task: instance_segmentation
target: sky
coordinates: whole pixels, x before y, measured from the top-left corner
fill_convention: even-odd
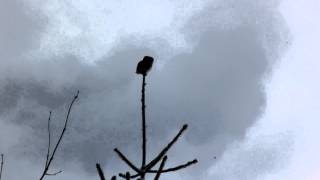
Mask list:
[[[66,113],[66,109],[76,91],[80,89],[80,96],[74,107],[69,128],[51,170],[64,170],[61,174],[47,179],[96,179],[95,162],[101,163],[108,177],[128,168],[117,158],[112,149],[116,146],[135,162],[139,162],[140,134],[140,78],[135,73],[136,63],[146,55],[152,55],[156,61],[147,81],[147,102],[148,145],[149,159],[173,136],[184,123],[189,123],[189,130],[169,153],[168,167],[197,158],[200,163],[178,173],[165,175],[162,179],[273,180],[320,180],[319,129],[318,114],[319,86],[317,82],[320,72],[318,53],[320,24],[317,20],[320,3],[315,0],[271,1],[255,0],[195,0],[191,2],[186,0],[116,1],[79,1],[2,0],[0,5],[0,152],[5,154],[5,165],[3,179],[38,179],[44,164],[47,142],[46,125],[49,111],[53,110],[52,125],[55,133],[60,130]]]

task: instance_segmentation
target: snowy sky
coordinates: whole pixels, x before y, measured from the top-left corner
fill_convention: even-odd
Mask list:
[[[119,0],[64,1],[18,0],[1,0],[0,7],[0,150],[6,157],[3,179],[11,180],[39,178],[45,158],[47,134],[45,129],[48,112],[53,111],[53,126],[56,131],[61,127],[66,108],[76,90],[80,90],[80,99],[75,105],[69,130],[52,168],[65,171],[49,179],[97,179],[95,163],[100,161],[109,177],[127,168],[117,158],[111,149],[118,147],[137,163],[140,158],[139,109],[140,78],[134,74],[136,63],[145,55],[155,56],[155,67],[148,78],[147,95],[149,153],[155,154],[185,122],[191,125],[186,135],[170,152],[168,166],[198,158],[199,164],[175,174],[164,175],[163,179],[269,180],[320,180],[320,146],[319,115],[320,85],[316,82],[320,74],[320,63],[317,49],[320,45],[320,25],[318,21],[320,4],[317,0],[240,0],[175,0]]]

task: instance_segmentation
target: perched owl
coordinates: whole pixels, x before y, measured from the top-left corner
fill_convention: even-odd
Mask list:
[[[154,60],[153,57],[147,56],[146,55],[143,59],[143,60],[140,61],[137,66],[136,73],[138,74],[147,75],[148,72],[151,68]]]

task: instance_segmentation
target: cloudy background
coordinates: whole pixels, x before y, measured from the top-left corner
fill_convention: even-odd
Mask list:
[[[60,131],[68,104],[76,91],[80,89],[80,98],[74,106],[70,125],[62,146],[56,157],[52,170],[63,170],[63,173],[47,179],[96,179],[95,162],[101,162],[108,177],[127,168],[115,155],[112,149],[117,147],[137,163],[140,158],[140,108],[140,77],[135,75],[136,63],[145,55],[155,56],[156,62],[147,80],[148,149],[151,157],[167,142],[184,123],[189,123],[190,127],[185,135],[169,154],[168,166],[183,163],[194,158],[199,158],[199,164],[177,173],[165,175],[163,179],[272,180],[276,179],[305,180],[318,180],[320,167],[318,117],[320,87],[317,80],[320,73],[318,55],[320,23],[316,22],[320,5],[316,0],[275,1],[253,0],[184,0],[120,1],[82,0],[78,1],[2,0],[0,6],[0,152],[4,153],[6,159],[3,179],[37,179],[41,173],[45,158],[47,138],[46,126],[49,110],[53,111],[53,129]]]

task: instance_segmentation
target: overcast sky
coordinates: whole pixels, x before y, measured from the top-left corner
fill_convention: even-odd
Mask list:
[[[97,179],[95,163],[100,162],[108,176],[126,170],[126,166],[117,158],[112,149],[118,147],[137,163],[140,158],[140,77],[135,74],[136,63],[146,55],[156,57],[154,67],[147,80],[147,111],[149,160],[185,122],[191,126],[185,135],[169,154],[168,166],[180,164],[195,158],[199,158],[199,163],[178,173],[165,175],[162,179],[273,180],[320,180],[320,143],[318,139],[320,135],[318,118],[320,63],[317,49],[320,45],[320,24],[317,20],[320,3],[316,0],[269,0],[175,0],[144,0],[78,1],[1,0],[0,7],[0,150],[6,157],[3,179],[11,180],[39,178],[45,158],[47,138],[46,126],[49,110],[53,111],[53,128],[58,131],[63,122],[67,106],[75,92],[80,89],[80,96],[73,109],[70,126],[51,170],[63,170],[63,173],[49,179]]]

